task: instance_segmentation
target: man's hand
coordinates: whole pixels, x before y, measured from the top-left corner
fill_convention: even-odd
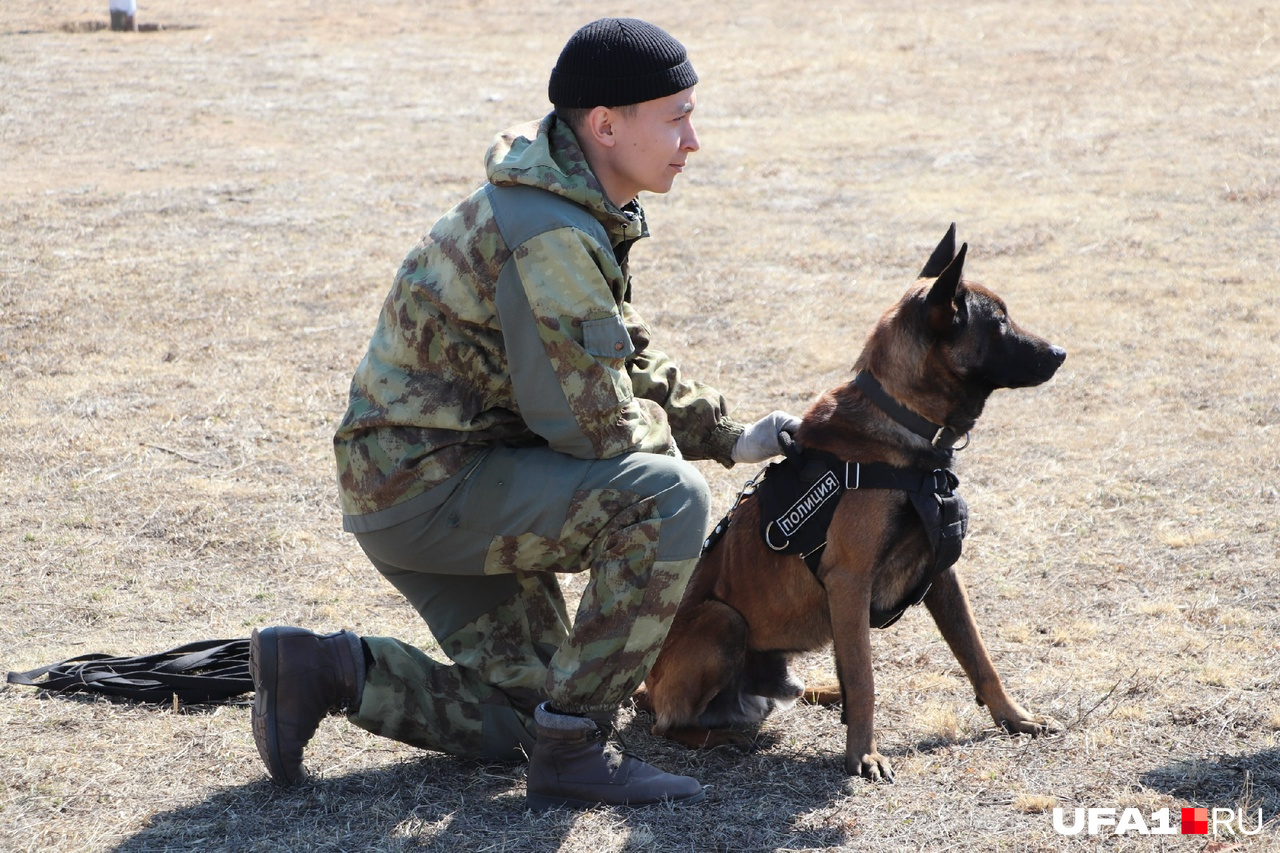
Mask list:
[[[800,418],[782,411],[774,411],[748,427],[737,440],[731,452],[732,460],[741,463],[759,463],[781,454],[782,450],[779,443],[779,434],[783,431],[794,434],[801,422]]]

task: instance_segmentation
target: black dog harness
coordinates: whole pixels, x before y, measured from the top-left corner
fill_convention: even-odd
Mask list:
[[[898,605],[885,611],[872,607],[871,625],[878,628],[888,628],[910,607],[921,602],[937,576],[955,563],[961,555],[963,539],[967,532],[968,508],[963,498],[954,492],[959,480],[948,468],[925,471],[882,464],[849,462],[824,451],[799,450],[782,461],[769,466],[756,490],[762,511],[760,533],[766,544],[778,553],[799,554],[816,578],[830,524],[843,491],[862,489],[889,489],[905,492],[925,528],[935,559],[919,584]]]
[[[891,489],[905,492],[924,526],[934,557],[933,563],[918,585],[896,606],[884,611],[871,606],[871,626],[885,629],[897,621],[908,608],[921,602],[937,577],[959,559],[968,521],[968,505],[955,491],[959,480],[947,467],[926,471],[883,464],[850,462],[825,451],[801,449],[786,432],[779,436],[785,459],[772,464],[745,486],[734,506],[706,539],[702,553],[708,552],[725,532],[736,508],[748,495],[757,494],[761,507],[761,536],[770,548],[780,553],[800,555],[816,578],[827,540],[827,532],[843,491],[861,489]],[[967,436],[919,416],[890,396],[870,372],[860,371],[853,382],[871,402],[904,427],[924,439],[947,457],[967,445]],[[956,449],[958,439],[965,438],[965,444]]]
[[[842,493],[851,489],[891,489],[905,492],[925,528],[935,559],[919,584],[895,607],[885,610],[872,607],[870,618],[872,627],[887,628],[896,622],[909,607],[921,603],[937,576],[958,561],[967,530],[968,506],[955,491],[959,479],[947,468],[925,471],[882,464],[849,462],[824,451],[800,449],[787,435],[783,440],[786,458],[770,465],[746,486],[733,507],[754,493],[761,505],[760,533],[766,544],[777,553],[799,554],[816,578],[827,540],[827,532]],[[703,553],[710,550],[726,530],[734,513],[732,508],[704,543]]]

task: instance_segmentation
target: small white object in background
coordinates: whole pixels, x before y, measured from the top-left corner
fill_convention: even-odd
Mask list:
[[[137,32],[136,18],[137,4],[136,0],[109,0],[109,7],[111,22],[111,30],[116,31],[126,31]]]

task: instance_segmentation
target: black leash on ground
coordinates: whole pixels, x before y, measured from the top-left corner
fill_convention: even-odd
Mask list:
[[[141,702],[167,703],[176,700],[186,704],[221,702],[254,690],[249,669],[249,642],[248,638],[241,640],[212,639],[190,643],[160,653],[128,657],[115,657],[103,654],[87,654],[23,672],[8,672],[7,683],[34,687],[54,693],[88,693]]]

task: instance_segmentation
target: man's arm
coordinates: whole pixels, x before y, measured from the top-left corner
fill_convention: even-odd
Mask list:
[[[635,351],[602,268],[613,259],[601,256],[606,250],[576,228],[561,228],[539,234],[516,248],[498,280],[496,304],[516,399],[524,422],[554,449],[579,458],[607,458],[635,450],[667,454],[675,450],[664,409],[651,400],[637,397],[626,364]]]

